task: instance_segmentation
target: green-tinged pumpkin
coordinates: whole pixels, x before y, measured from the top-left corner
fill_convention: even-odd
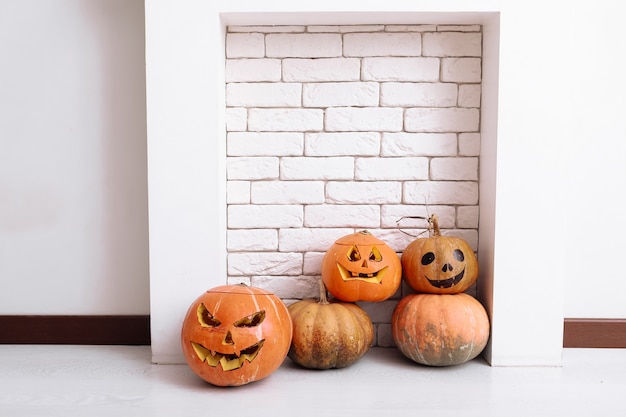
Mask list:
[[[394,250],[383,241],[375,237],[367,229],[362,231],[344,236],[337,240],[325,253],[322,263],[322,279],[328,290],[335,298],[347,302],[366,301],[375,302],[385,300],[395,294],[400,285],[402,277],[402,268],[400,259]]]
[[[437,215],[432,215],[429,219],[429,237],[416,238],[406,247],[401,256],[402,269],[405,282],[416,291],[421,293],[444,294],[451,294],[462,293],[471,287],[477,280],[479,271],[477,258],[471,246],[463,238],[452,236],[442,236],[439,228]]]
[[[480,302],[468,294],[411,294],[401,299],[394,310],[392,317],[392,334],[395,344],[406,357],[420,364],[432,366],[442,366],[457,365],[472,360],[480,354],[488,342],[490,329],[489,319],[486,311]]]
[[[183,323],[181,335],[182,350],[189,366],[196,374],[209,383],[219,386],[239,386],[265,378],[275,371],[282,363],[286,357],[291,343],[292,325],[287,306],[273,293],[258,288],[241,285],[224,285],[212,289],[200,295],[190,306]]]
[[[320,281],[321,290],[319,301],[314,299],[307,299],[295,302],[288,307],[293,325],[293,334],[291,346],[288,355],[291,360],[304,367],[314,369],[344,368],[359,360],[369,349],[373,341],[374,329],[368,314],[360,307],[353,303],[327,301],[325,285]]]

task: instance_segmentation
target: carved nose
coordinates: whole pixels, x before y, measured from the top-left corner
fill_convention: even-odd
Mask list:
[[[365,259],[362,264],[362,265],[363,268],[367,268],[368,266],[367,262]]]
[[[232,335],[230,331],[228,331],[222,343],[224,344],[222,345],[233,345],[234,343],[233,338],[232,340]]]
[[[442,270],[444,272],[452,271],[453,269],[452,265],[449,263],[447,263],[443,265]]]

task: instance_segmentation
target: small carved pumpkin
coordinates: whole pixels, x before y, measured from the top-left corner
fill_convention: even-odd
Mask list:
[[[216,287],[200,295],[189,308],[183,323],[181,337],[183,353],[188,364],[195,373],[209,383],[219,386],[238,386],[259,380],[268,376],[280,366],[286,357],[291,343],[292,325],[289,313],[285,304],[271,292],[243,285],[225,285]]]
[[[439,294],[452,294],[464,292],[474,284],[478,277],[478,262],[474,252],[469,244],[463,239],[458,237],[441,235],[436,214],[429,218],[429,225],[430,236],[413,240],[405,249],[401,258],[402,267],[404,278],[408,285],[417,292]]]
[[[461,364],[473,359],[479,355],[487,344],[490,326],[488,316],[486,311],[480,302],[468,294],[411,294],[401,299],[397,305],[392,315],[392,334],[395,344],[406,357],[420,364],[434,366],[444,366]]]
[[[340,237],[325,253],[322,263],[322,279],[328,290],[334,297],[342,301],[350,302],[361,301],[382,301],[392,296],[399,288],[402,277],[402,268],[400,259],[393,249],[383,241],[375,237],[366,230]]]
[[[354,303],[340,302],[329,302],[326,297],[326,288],[320,280],[320,300],[308,299],[295,302],[288,307],[293,323],[293,336],[290,350],[288,355],[291,360],[304,367],[314,369],[342,368],[351,365],[363,356],[369,349],[373,341],[374,329],[368,314],[360,307]]]

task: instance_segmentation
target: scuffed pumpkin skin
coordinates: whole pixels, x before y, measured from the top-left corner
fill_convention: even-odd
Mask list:
[[[181,346],[186,360],[193,372],[206,381],[217,386],[239,386],[263,379],[278,369],[286,357],[290,346],[292,334],[292,323],[287,307],[279,298],[272,293],[258,288],[241,285],[226,285],[213,288],[200,295],[190,306],[185,317],[181,332]],[[248,322],[248,318],[261,317],[260,323]],[[212,321],[209,326],[203,321]]]
[[[395,308],[392,317],[392,334],[396,345],[405,356],[418,363],[431,366],[446,366],[462,364],[475,358],[482,352],[488,342],[490,327],[488,315],[481,303],[467,293],[459,294],[411,294],[402,298]]]
[[[374,329],[368,314],[356,304],[340,302],[321,303],[313,299],[306,299],[291,304],[288,308],[293,324],[293,334],[291,346],[288,355],[291,360],[304,367],[312,369],[320,369],[343,368],[351,365],[361,358],[369,349],[374,339]]]

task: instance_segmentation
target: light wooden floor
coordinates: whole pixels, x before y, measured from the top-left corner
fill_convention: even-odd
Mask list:
[[[428,368],[406,360],[396,349],[374,348],[356,364],[341,370],[312,371],[300,368],[288,359],[278,370],[266,379],[236,388],[213,387],[201,380],[185,365],[151,365],[149,347],[104,346],[68,346],[0,345],[0,417],[41,416],[86,417],[109,416],[235,417],[246,416],[382,416],[386,417],[487,416],[507,417],[518,416],[551,416],[626,417],[626,349],[564,349],[564,367],[497,368],[488,366],[481,358],[453,368]]]

